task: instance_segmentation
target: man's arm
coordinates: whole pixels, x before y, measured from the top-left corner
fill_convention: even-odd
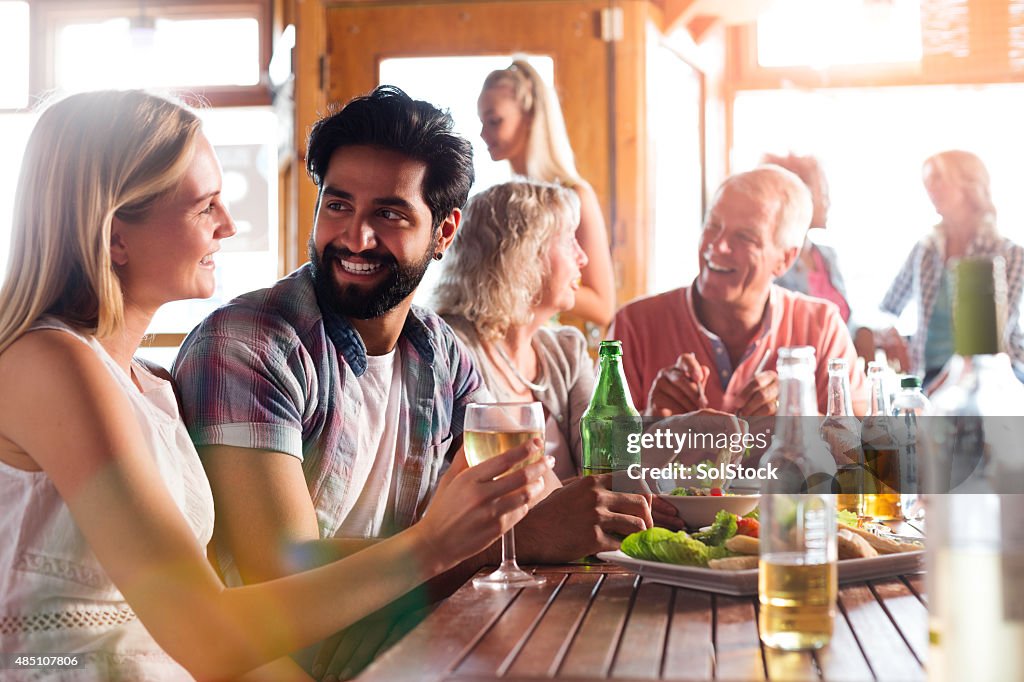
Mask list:
[[[334,561],[364,548],[377,540],[331,538],[321,541],[315,512],[299,459],[285,453],[221,445],[199,447],[199,450],[212,488],[216,510],[215,538],[231,553],[242,580],[247,583],[261,582]]]

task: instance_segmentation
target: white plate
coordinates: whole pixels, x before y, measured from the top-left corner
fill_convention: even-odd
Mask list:
[[[648,581],[730,595],[748,595],[757,593],[758,569],[731,571],[679,565],[636,559],[617,550],[598,553],[597,557],[605,561],[619,565],[637,573]],[[840,583],[853,582],[919,572],[923,570],[924,550],[884,555],[871,558],[838,560],[838,578]]]

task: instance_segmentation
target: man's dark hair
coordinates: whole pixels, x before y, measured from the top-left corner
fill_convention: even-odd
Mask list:
[[[423,197],[431,212],[435,230],[453,210],[464,206],[474,179],[471,142],[453,132],[453,122],[450,115],[427,102],[410,98],[405,92],[395,86],[381,85],[367,95],[354,98],[340,110],[320,120],[313,125],[309,138],[306,165],[308,173],[317,186],[321,188],[332,154],[341,147],[361,145],[374,146],[395,151],[426,164],[426,171],[423,183]]]

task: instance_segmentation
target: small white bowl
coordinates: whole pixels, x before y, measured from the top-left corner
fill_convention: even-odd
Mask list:
[[[758,505],[760,494],[742,495],[702,496],[676,496],[659,493],[658,497],[673,505],[677,510],[678,514],[685,522],[688,528],[701,528],[712,524],[718,511],[725,510],[737,515],[742,516],[750,512]]]

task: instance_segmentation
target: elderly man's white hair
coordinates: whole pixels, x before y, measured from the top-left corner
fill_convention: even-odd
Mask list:
[[[805,237],[813,216],[813,200],[810,192],[799,176],[777,165],[765,164],[752,170],[732,175],[721,184],[715,195],[712,206],[717,203],[725,189],[729,188],[768,207],[774,206],[776,221],[774,235],[776,244],[785,249],[802,246]]]

